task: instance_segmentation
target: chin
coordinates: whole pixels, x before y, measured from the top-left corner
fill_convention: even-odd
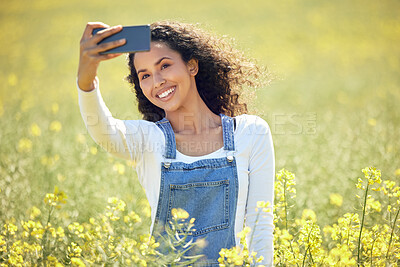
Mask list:
[[[175,103],[168,103],[166,106],[165,102],[160,108],[164,110],[166,112],[175,112],[179,111],[180,105],[179,105]]]

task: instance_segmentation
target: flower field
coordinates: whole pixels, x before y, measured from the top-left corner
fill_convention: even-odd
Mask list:
[[[177,248],[188,240],[171,237],[171,255],[157,255],[157,244],[149,240],[150,209],[134,170],[135,163],[113,158],[96,145],[86,131],[77,105],[76,80],[80,37],[87,21],[102,21],[111,25],[147,24],[155,20],[170,19],[202,24],[206,29],[235,39],[236,46],[268,68],[275,78],[268,87],[257,90],[249,107],[251,112],[262,117],[269,123],[274,141],[276,158],[275,213],[275,266],[398,266],[400,262],[400,77],[400,22],[398,1],[271,1],[182,1],[118,1],[118,5],[105,1],[35,1],[17,0],[0,2],[0,69],[0,265],[9,266],[113,265],[140,266],[165,265],[186,266],[197,259],[186,259]],[[124,78],[127,74],[126,60],[122,57],[102,64],[99,75],[103,97],[114,116],[121,119],[140,119],[134,98]],[[247,244],[242,244],[244,249],[235,248],[221,251],[220,266],[255,265],[259,257],[246,250]],[[192,227],[189,214],[176,210],[170,232],[179,227]],[[259,203],[259,212],[271,208],[267,203]],[[199,249],[200,244],[192,244],[193,249]],[[243,236],[252,229],[245,229]]]

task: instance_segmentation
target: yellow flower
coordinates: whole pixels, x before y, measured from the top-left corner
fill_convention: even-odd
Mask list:
[[[3,236],[1,234],[0,236],[0,252],[4,252],[6,251],[1,249],[3,249],[2,246],[6,245],[6,241],[5,241]]]
[[[58,260],[53,256],[49,256],[48,255],[47,260],[51,262],[55,262]]]
[[[147,218],[150,218],[151,216],[151,209],[149,205],[147,204],[145,205],[144,206],[142,210],[144,214]]]
[[[62,128],[62,126],[60,122],[56,120],[54,121],[52,121],[49,127],[50,131],[56,132],[60,132]]]
[[[91,148],[90,146],[90,153],[94,155],[96,155],[98,150],[97,151],[97,147],[92,146]]]
[[[188,212],[183,209],[179,208],[173,208],[171,211],[172,216],[177,219],[187,219],[189,216]]]
[[[119,214],[120,211],[124,211],[126,206],[126,203],[122,200],[119,199],[115,197],[111,197],[108,199],[108,203],[112,205],[106,207],[107,210],[106,215],[106,216],[110,218],[111,221],[117,221],[120,219]],[[127,221],[127,218],[124,217],[124,220]],[[134,215],[133,214],[129,214],[132,215],[134,218]]]
[[[316,215],[314,211],[310,209],[304,209],[302,213],[302,215],[301,219],[295,219],[295,223],[300,226],[304,225],[305,224],[309,221],[313,222],[314,224],[317,220],[317,219]]]
[[[271,210],[271,206],[269,201],[265,202],[266,201],[259,201],[258,200],[257,205],[256,211],[258,211],[258,208],[262,208],[262,211],[265,212],[270,212]]]
[[[400,168],[396,169],[394,173],[396,176],[400,176]]]
[[[247,234],[250,233],[251,229],[251,228],[247,226],[243,228],[243,230],[238,233],[237,236],[239,239],[244,240]]]
[[[332,195],[331,193],[329,197],[330,199],[330,204],[340,207],[342,206],[343,202],[343,198],[340,194],[332,193]]]
[[[368,198],[367,201],[367,208],[368,206],[370,207],[374,210],[378,212],[380,212],[382,206],[380,202],[375,200],[374,198]]]
[[[52,256],[48,256],[47,259],[48,263],[50,263],[49,266],[62,267],[63,265],[58,261],[56,257]]]
[[[128,217],[135,222],[140,222],[142,221],[139,215],[137,214],[133,211],[132,211],[127,215],[129,215]]]
[[[18,145],[18,152],[22,153],[31,152],[32,150],[32,141],[30,139],[26,138],[23,138],[19,140]]]
[[[125,210],[126,204],[123,200],[120,200],[115,208],[116,210],[123,211]]]
[[[52,157],[45,156],[47,155],[42,156],[40,160],[42,165],[47,166],[52,166],[59,160],[60,156],[57,154]]]
[[[317,219],[316,215],[314,211],[310,209],[304,209],[302,213],[302,219],[306,221],[310,220],[311,221],[315,223],[317,220]]]
[[[31,208],[30,217],[32,220],[41,215],[41,213],[40,209],[39,209],[35,206],[34,206]]]
[[[61,207],[60,204],[65,204],[66,202],[67,196],[63,191],[59,191],[58,187],[56,186],[55,185],[54,193],[47,193],[44,199],[45,204],[59,208]]]
[[[368,120],[368,124],[371,126],[376,126],[376,122],[377,123],[376,119],[372,118],[369,118]]]
[[[36,137],[41,135],[41,130],[39,126],[35,123],[33,123],[32,125],[31,123],[30,132],[31,135]]]
[[[110,204],[117,205],[117,204],[119,200],[117,197],[112,197],[108,198],[108,203]]]
[[[381,184],[382,180],[381,179],[381,172],[380,170],[375,168],[376,167],[370,167],[362,169],[362,171],[364,174],[364,178],[358,178],[358,182],[356,185],[357,188],[361,189],[365,190],[364,181],[369,185],[377,184]],[[372,188],[375,189],[377,188]]]
[[[71,260],[71,265],[73,266],[84,267],[86,266],[82,261],[81,259],[74,257],[72,257]]]
[[[55,238],[57,237],[56,229],[52,227],[51,227],[48,229],[51,234],[52,237]]]
[[[97,222],[96,221],[92,216],[89,220],[90,224],[94,224],[93,225]]]
[[[351,250],[346,244],[337,244],[336,247],[332,248],[329,252],[329,257],[327,258],[327,262],[332,266],[337,266],[339,261],[341,264],[341,266],[354,266],[356,263],[354,258],[353,257]]]
[[[7,233],[11,235],[15,235],[16,231],[17,233],[18,227],[12,223],[8,223],[10,224],[4,224],[4,226],[3,226],[5,229],[5,233],[3,232],[4,235],[8,234]]]
[[[56,233],[60,238],[65,236],[64,231],[64,229],[59,226],[57,229]]]
[[[68,229],[71,233],[75,233],[74,234],[79,236],[82,232],[83,234],[84,229],[83,225],[80,224],[76,222],[74,222],[68,225]]]
[[[130,167],[136,167],[136,162],[132,160],[127,160],[126,163],[127,166]]]
[[[85,135],[84,135],[80,133],[81,134],[77,134],[76,139],[77,142],[81,144],[84,144],[86,142],[86,138]]]
[[[118,162],[114,164],[113,169],[113,170],[117,172],[121,175],[123,175],[125,172],[125,165],[122,164]]]

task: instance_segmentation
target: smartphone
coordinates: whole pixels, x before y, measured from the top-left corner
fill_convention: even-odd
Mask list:
[[[122,46],[111,49],[100,53],[100,54],[121,53],[127,53],[143,51],[150,51],[150,40],[151,36],[150,29],[150,25],[139,25],[135,26],[124,26],[121,31],[110,36],[105,38],[97,44],[104,43],[121,39],[126,39],[126,43]],[[106,28],[95,28],[92,33],[93,35],[100,31]]]

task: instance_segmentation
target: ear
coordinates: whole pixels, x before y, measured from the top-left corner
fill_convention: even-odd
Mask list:
[[[191,75],[193,76],[197,75],[198,71],[198,60],[194,58],[193,58],[188,61],[187,66]]]

